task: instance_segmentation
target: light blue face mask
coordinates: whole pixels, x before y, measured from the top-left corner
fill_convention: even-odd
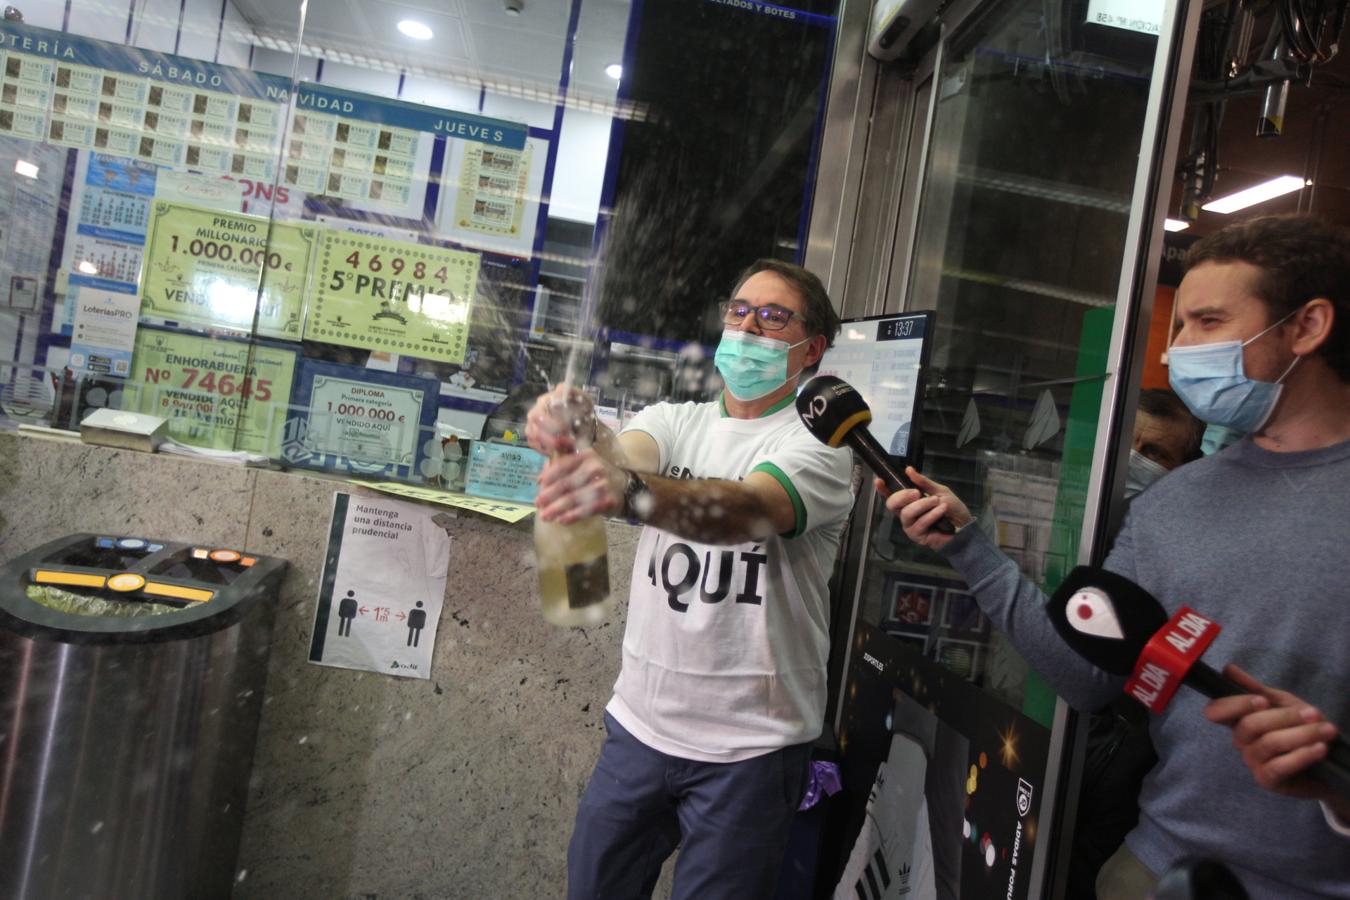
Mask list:
[[[1126,480],[1124,487],[1124,499],[1131,499],[1141,493],[1166,474],[1169,470],[1159,463],[1147,457],[1135,450],[1130,449]]]
[[[1292,316],[1293,311],[1246,341],[1232,341],[1171,348],[1168,352],[1169,383],[1195,416],[1207,423],[1245,432],[1256,431],[1264,424],[1276,405],[1282,391],[1282,383],[1301,358],[1296,356],[1284,373],[1273,383],[1253,380],[1245,375],[1243,349],[1268,333]]]
[[[1215,425],[1208,425],[1204,431],[1201,446],[1202,453],[1206,456],[1216,453],[1239,440],[1243,437],[1243,433],[1237,430]]]
[[[725,329],[713,360],[730,394],[740,401],[753,401],[768,395],[785,384],[789,376],[787,370],[789,350],[806,343],[809,339],[793,344],[732,329]]]

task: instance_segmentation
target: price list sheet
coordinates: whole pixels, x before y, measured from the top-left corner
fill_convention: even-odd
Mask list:
[[[169,167],[257,180],[272,179],[288,93],[287,81],[279,77],[7,22],[0,27],[0,134],[104,153]]]
[[[427,206],[434,149],[443,143],[488,146],[502,151],[512,159],[503,178],[508,189],[526,169],[518,163],[521,151],[525,149],[528,129],[524,125],[307,82],[298,88],[294,112],[286,138],[281,180],[289,188],[341,202],[337,205],[362,212],[422,221]],[[510,209],[493,209],[493,222],[512,218]],[[441,194],[447,190],[442,178]]]
[[[308,192],[359,201],[374,201],[402,206],[414,199],[420,132],[389,125],[379,125],[321,112],[296,112],[289,138],[283,180],[286,184]]]

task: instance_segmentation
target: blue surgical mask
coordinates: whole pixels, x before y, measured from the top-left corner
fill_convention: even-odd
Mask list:
[[[1240,431],[1216,425],[1207,425],[1203,433],[1201,447],[1202,453],[1206,456],[1212,455],[1241,439],[1244,435]]]
[[[1264,424],[1276,405],[1282,391],[1282,383],[1300,359],[1296,356],[1284,373],[1273,383],[1253,380],[1245,375],[1243,349],[1268,333],[1292,316],[1293,311],[1245,342],[1231,341],[1172,348],[1168,351],[1169,383],[1195,416],[1207,423],[1246,432],[1256,431]]]
[[[1124,493],[1125,499],[1131,499],[1139,494],[1165,475],[1169,470],[1157,462],[1145,456],[1135,449],[1130,450]]]
[[[787,363],[790,350],[807,342],[806,340],[793,344],[732,329],[725,329],[715,355],[715,365],[731,395],[740,401],[753,401],[768,395],[788,381]]]

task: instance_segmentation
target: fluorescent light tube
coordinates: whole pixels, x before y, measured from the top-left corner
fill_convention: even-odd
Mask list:
[[[1300,189],[1307,185],[1302,177],[1291,175],[1284,175],[1230,195],[1213,200],[1202,207],[1204,211],[1226,214],[1232,213]]]

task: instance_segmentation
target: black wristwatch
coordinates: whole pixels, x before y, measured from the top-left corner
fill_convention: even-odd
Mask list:
[[[643,479],[633,470],[623,469],[627,475],[627,480],[624,491],[623,517],[632,524],[641,524],[645,517],[638,512],[640,506],[650,505],[652,496],[649,488]]]

